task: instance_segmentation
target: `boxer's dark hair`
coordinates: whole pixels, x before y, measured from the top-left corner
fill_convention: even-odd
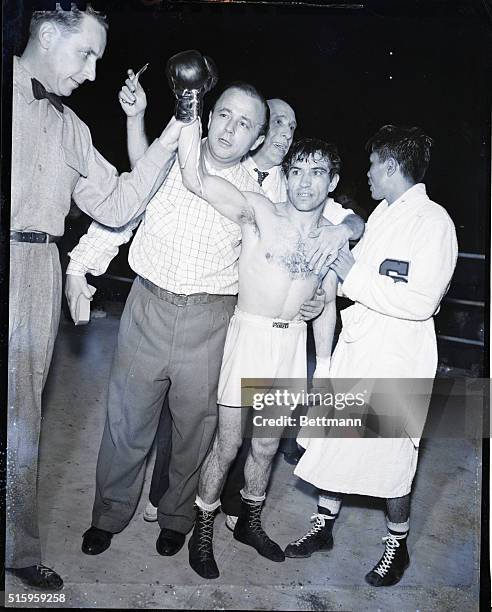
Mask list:
[[[32,14],[29,31],[31,38],[36,34],[41,24],[47,21],[55,23],[60,29],[63,34],[71,34],[80,31],[81,22],[85,15],[92,17],[103,26],[105,30],[109,30],[106,16],[95,10],[88,4],[85,10],[81,10],[72,2],[70,10],[65,10],[57,3],[56,9],[51,11],[36,11]]]
[[[303,161],[311,158],[315,159],[320,158],[329,162],[330,168],[330,180],[337,174],[340,174],[341,166],[341,159],[336,145],[319,139],[311,138],[304,138],[294,142],[291,147],[282,165],[285,175],[287,176],[292,166],[298,161]]]
[[[220,97],[227,91],[231,89],[236,89],[243,92],[251,97],[257,98],[262,103],[265,113],[265,119],[260,129],[259,135],[265,135],[268,129],[270,117],[270,111],[266,99],[260,91],[254,86],[248,83],[241,81],[233,81],[235,82],[228,83],[220,92],[215,102],[214,107]]]
[[[434,140],[426,135],[421,128],[390,125],[385,125],[367,142],[366,148],[369,153],[376,152],[381,162],[391,157],[395,159],[400,166],[403,175],[416,183],[420,182],[424,176],[429,165],[431,148]]]

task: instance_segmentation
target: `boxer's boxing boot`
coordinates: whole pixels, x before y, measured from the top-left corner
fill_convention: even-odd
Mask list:
[[[217,69],[212,59],[205,57],[197,50],[189,50],[178,53],[167,61],[166,72],[169,84],[176,98],[175,115],[176,119],[185,123],[190,123],[201,116],[204,95],[217,83]]]
[[[197,574],[206,579],[211,579],[219,577],[219,571],[214,557],[213,548],[213,524],[217,510],[210,511],[204,510],[197,506],[197,516],[192,534],[188,543],[189,553],[189,563],[191,567]]]
[[[410,565],[410,560],[407,548],[407,534],[395,534],[390,531],[383,539],[385,546],[384,554],[376,565],[365,577],[366,582],[375,587],[395,585],[400,581],[406,569]]]
[[[326,514],[327,510],[318,505],[318,512],[311,517],[311,522],[314,522],[313,527],[302,537],[288,545],[285,550],[285,556],[291,558],[306,558],[311,556],[314,552],[330,550],[333,548],[333,543],[332,528],[337,515]]]
[[[259,554],[275,562],[280,562],[285,560],[285,555],[281,548],[267,536],[261,525],[261,513],[263,505],[263,501],[252,501],[241,497],[241,505],[238,519],[235,526],[233,534],[235,539],[256,549]]]

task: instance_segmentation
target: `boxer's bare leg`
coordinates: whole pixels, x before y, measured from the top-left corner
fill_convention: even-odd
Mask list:
[[[206,458],[201,469],[198,492],[200,498],[207,504],[212,504],[218,500],[229,468],[235,458],[242,443],[241,419],[242,409],[219,405],[219,416],[217,432],[211,451]]]
[[[411,495],[410,493],[402,497],[392,498],[386,499],[387,512],[388,520],[393,523],[404,523],[409,520],[410,510],[410,505]]]
[[[246,461],[244,474],[245,478],[245,485],[241,493],[241,506],[238,520],[234,529],[234,538],[256,549],[259,554],[273,561],[279,562],[284,561],[285,556],[281,548],[275,542],[270,539],[263,529],[261,522],[261,513],[265,497],[265,493],[274,457],[279,445],[279,438],[252,438],[250,451]]]
[[[279,445],[279,438],[253,438],[251,442],[251,448],[246,461],[244,470],[245,482],[244,492],[249,495],[258,496],[264,495],[269,479],[273,461]]]

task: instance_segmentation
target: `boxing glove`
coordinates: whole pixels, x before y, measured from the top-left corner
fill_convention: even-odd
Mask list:
[[[218,79],[216,64],[209,58],[202,55],[199,51],[189,50],[178,53],[167,61],[166,72],[169,84],[176,98],[175,119],[185,123],[190,123],[202,114],[203,95],[212,89]]]

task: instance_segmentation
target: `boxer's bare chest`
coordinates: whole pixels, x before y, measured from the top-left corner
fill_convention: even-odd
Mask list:
[[[271,273],[287,275],[292,280],[300,280],[313,279],[314,275],[309,267],[309,262],[306,256],[307,248],[311,239],[307,237],[310,231],[300,229],[288,219],[280,215],[272,215],[266,218],[258,219],[256,228],[252,227],[255,236],[251,238],[250,253],[262,267],[267,266]]]

